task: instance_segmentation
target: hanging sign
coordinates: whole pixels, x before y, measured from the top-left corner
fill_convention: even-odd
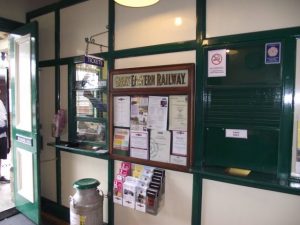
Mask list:
[[[208,77],[225,77],[226,75],[226,49],[220,49],[218,50],[214,50],[208,51]]]
[[[279,64],[281,60],[281,43],[279,42],[275,42],[277,43],[266,43],[265,46],[265,64]]]
[[[90,55],[85,55],[84,58],[84,63],[98,66],[103,67],[104,65],[104,60],[101,58]]]

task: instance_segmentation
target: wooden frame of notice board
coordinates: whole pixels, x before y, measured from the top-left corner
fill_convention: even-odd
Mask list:
[[[174,65],[119,69],[110,71],[110,92],[109,96],[110,110],[110,118],[109,122],[110,132],[110,155],[113,159],[169,169],[187,172],[191,166],[193,161],[193,143],[194,121],[194,88],[195,64],[178,64]]]

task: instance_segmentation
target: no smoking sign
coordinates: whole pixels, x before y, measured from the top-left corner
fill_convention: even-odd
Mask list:
[[[226,49],[220,49],[218,50],[212,50],[208,51],[208,77],[225,77],[226,75]]]
[[[218,65],[222,63],[222,55],[217,53],[215,54],[211,57],[211,61],[214,65]]]

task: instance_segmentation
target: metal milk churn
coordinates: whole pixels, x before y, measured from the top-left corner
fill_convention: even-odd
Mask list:
[[[75,182],[73,186],[76,190],[75,195],[70,197],[70,225],[103,225],[103,200],[104,196],[101,190],[99,194],[99,190],[96,188],[101,184],[98,180],[91,178],[84,178],[86,179],[81,179]]]

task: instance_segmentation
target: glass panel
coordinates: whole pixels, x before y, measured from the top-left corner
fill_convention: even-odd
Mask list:
[[[104,80],[99,80],[102,79],[107,79],[103,77],[101,67],[96,66],[83,63],[81,64],[77,64],[76,67],[76,89],[90,89],[101,88],[106,87],[106,81]]]
[[[96,142],[105,143],[106,135],[106,125],[103,123],[91,122],[81,121],[77,121],[77,136],[78,140],[83,141],[87,141]]]
[[[32,112],[31,105],[32,107],[31,98],[31,63],[30,59],[31,49],[30,43],[31,39],[30,35],[26,35],[16,40],[16,67],[17,65],[16,72],[16,78],[15,83],[16,91],[15,89],[16,96],[15,94],[16,121],[16,125],[17,129],[25,130],[26,131],[31,132],[32,128]]]
[[[106,144],[106,124],[102,122],[107,120],[107,74],[106,67],[101,67],[84,63],[76,64],[75,92],[76,102],[76,106],[77,128],[76,135],[78,141],[89,142],[96,142],[95,144]]]
[[[292,159],[292,163],[291,167],[292,176],[295,176],[300,177],[300,39],[298,39],[297,42],[296,66],[296,73],[295,86],[294,107],[294,121],[293,136]]]
[[[33,176],[33,155],[32,153],[20,148],[16,148],[17,156],[16,154],[17,162],[17,189],[18,193],[29,201],[33,203],[34,201],[34,197]]]
[[[99,91],[88,91],[84,90],[86,91],[77,91],[76,94],[76,103],[77,115],[78,117],[83,116],[88,116],[97,118],[98,117],[102,117],[98,114],[101,112],[106,112],[107,110],[107,100],[106,95]]]
[[[60,66],[60,105],[61,109],[66,109],[67,112],[68,110],[68,102],[69,94],[68,96],[69,91],[68,86],[68,66],[66,65],[62,65],[64,66]],[[69,127],[66,123],[65,130],[60,137],[61,141],[68,141]],[[67,122],[68,124],[68,121]]]

